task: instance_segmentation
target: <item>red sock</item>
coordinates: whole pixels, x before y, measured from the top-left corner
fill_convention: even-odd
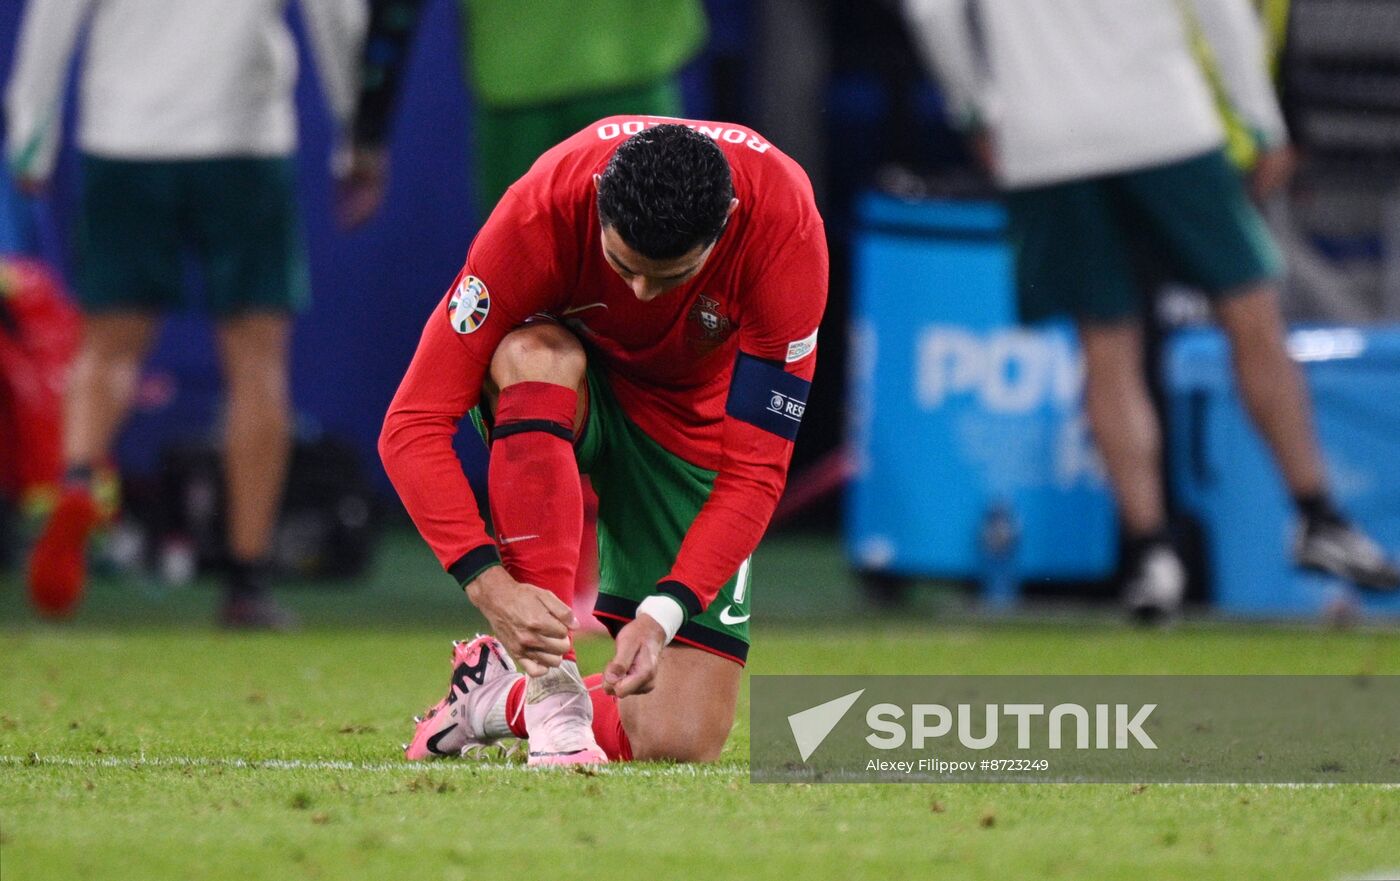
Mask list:
[[[528,732],[525,725],[523,709],[524,693],[528,677],[522,676],[509,689],[506,696],[505,715],[507,723],[512,733],[519,738],[528,738]]]
[[[589,693],[592,701],[593,711],[593,722],[592,726],[596,741],[611,761],[631,761],[633,757],[630,741],[621,721],[618,698],[608,694],[598,687],[602,681],[602,674],[594,674],[584,678],[585,685],[593,690]]]
[[[576,390],[545,382],[522,382],[503,388],[498,401],[488,472],[490,505],[501,561],[515,580],[547,589],[568,606],[572,606],[583,526],[582,490],[572,440],[578,397]],[[575,658],[571,649],[566,659]]]
[[[589,693],[593,708],[593,729],[596,740],[611,761],[631,761],[633,757],[630,741],[621,721],[617,698],[596,687],[602,682],[602,674],[595,674],[584,678],[585,685],[592,689]],[[526,680],[523,676],[509,689],[506,699],[506,719],[514,735],[521,738],[528,738],[524,720],[523,705]]]

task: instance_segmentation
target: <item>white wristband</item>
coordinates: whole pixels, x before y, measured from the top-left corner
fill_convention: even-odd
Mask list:
[[[667,645],[672,641],[685,619],[685,611],[680,602],[673,597],[663,594],[656,594],[646,598],[637,606],[637,616],[644,614],[654,619],[664,629]]]

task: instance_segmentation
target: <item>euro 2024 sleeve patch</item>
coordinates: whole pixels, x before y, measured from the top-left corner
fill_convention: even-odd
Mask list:
[[[458,334],[470,334],[479,328],[485,321],[489,313],[490,302],[486,285],[477,277],[468,275],[461,280],[449,301],[448,309],[451,325]]]
[[[805,338],[791,342],[788,346],[785,359],[786,363],[793,363],[804,358],[815,350],[819,330],[815,330]]]

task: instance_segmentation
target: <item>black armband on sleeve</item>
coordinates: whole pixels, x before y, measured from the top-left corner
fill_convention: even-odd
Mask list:
[[[810,382],[787,372],[781,362],[765,360],[740,351],[733,372],[726,407],[728,415],[791,441],[795,440],[801,423],[811,386]]]

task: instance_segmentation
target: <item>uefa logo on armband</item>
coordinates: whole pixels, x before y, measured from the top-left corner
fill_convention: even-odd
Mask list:
[[[486,286],[478,277],[468,275],[462,279],[449,301],[449,316],[452,327],[458,334],[469,334],[478,329],[485,321],[489,312],[489,298]]]

